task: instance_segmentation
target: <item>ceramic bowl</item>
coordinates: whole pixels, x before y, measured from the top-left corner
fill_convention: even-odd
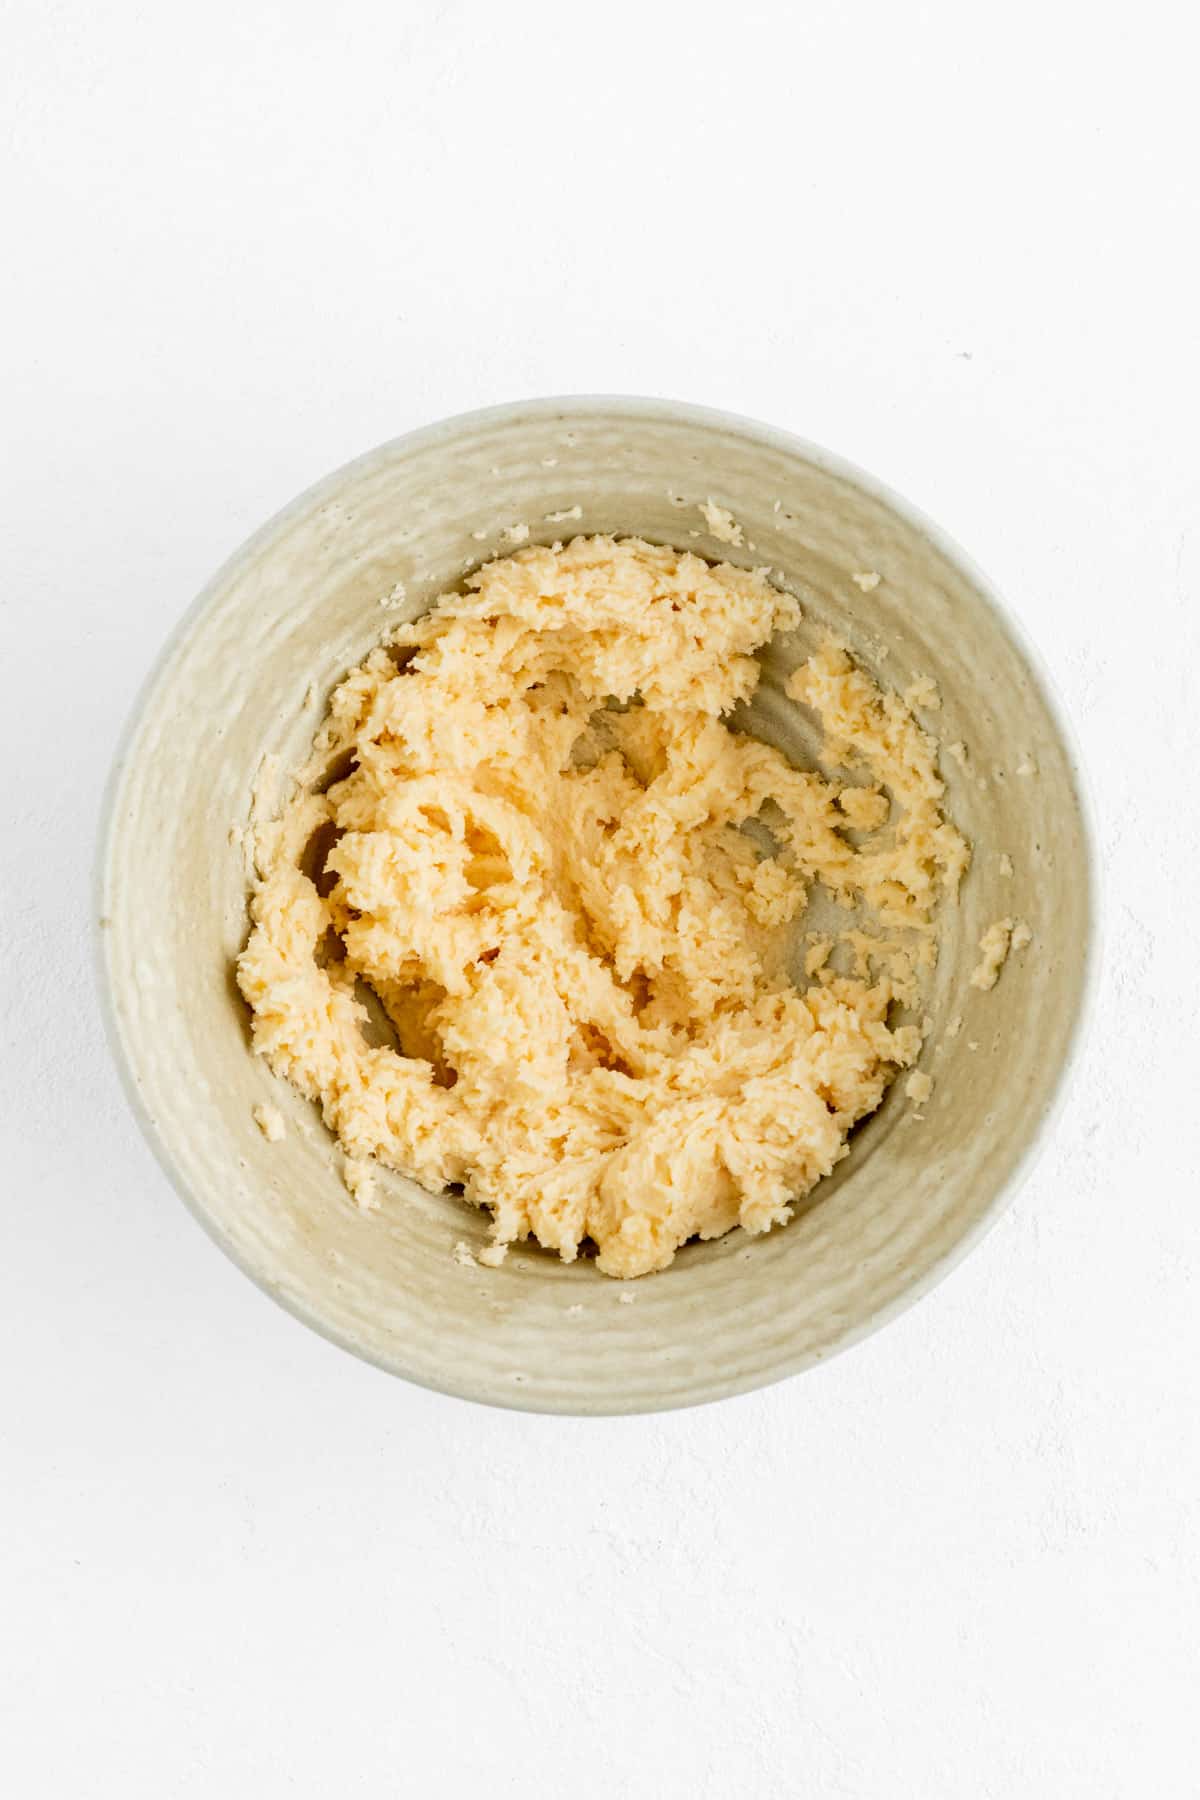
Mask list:
[[[203,1226],[262,1289],[341,1347],[426,1387],[495,1404],[564,1413],[627,1413],[714,1400],[799,1372],[878,1326],[927,1290],[995,1221],[1048,1127],[1077,1041],[1092,961],[1093,881],[1089,826],[1068,731],[1028,648],[977,568],[914,510],[835,457],[773,429],[701,409],[651,400],[576,399],[515,404],[454,419],[380,447],[306,492],[232,557],[182,621],[141,697],[112,778],[99,872],[100,947],[111,1037],[136,1114],[163,1166]],[[339,1155],[314,1110],[254,1057],[232,967],[247,935],[247,878],[239,838],[256,784],[265,803],[306,750],[329,690],[399,614],[417,611],[494,549],[514,522],[545,543],[574,531],[630,533],[774,571],[801,599],[804,644],[832,628],[879,679],[898,688],[930,674],[943,695],[938,735],[967,745],[966,764],[943,758],[950,811],[975,847],[959,905],[948,912],[926,1001],[933,1096],[918,1110],[895,1088],[786,1229],[684,1247],[669,1270],[628,1286],[524,1246],[495,1271],[455,1260],[455,1242],[484,1243],[485,1218],[458,1200],[384,1173],[380,1211],[357,1211],[339,1179]],[[802,651],[771,651],[747,724],[804,761],[815,749],[803,712],[782,696],[782,679]],[[986,995],[969,986],[981,931],[999,915],[1026,919],[1035,939]],[[738,548],[714,539],[699,508],[711,497],[737,517],[747,541]],[[286,1138],[268,1144],[252,1115],[268,1099],[285,1114]],[[869,593],[852,577],[879,574]]]

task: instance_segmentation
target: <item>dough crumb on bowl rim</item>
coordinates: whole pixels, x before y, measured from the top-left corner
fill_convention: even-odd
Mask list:
[[[1004,917],[994,921],[986,928],[979,941],[980,958],[969,978],[971,987],[986,993],[994,988],[1011,952],[1024,950],[1032,942],[1033,932],[1025,921]]]
[[[269,1102],[256,1104],[253,1109],[253,1117],[264,1138],[269,1142],[274,1143],[282,1141],[286,1134],[286,1126],[283,1116],[278,1107]]]

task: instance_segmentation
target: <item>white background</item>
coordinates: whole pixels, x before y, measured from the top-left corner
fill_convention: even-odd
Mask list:
[[[1197,611],[1200,600],[1196,85],[1184,6],[783,3],[702,9],[640,4],[55,4],[0,4],[3,784],[0,1783],[16,1800],[236,1796],[848,1796],[858,1800],[1194,1795],[1200,1788],[1200,1342]],[[1080,732],[1098,798],[1109,939],[1092,1046],[1050,1150],[998,1229],[931,1299],[850,1355],[777,1389],[687,1415],[593,1423],[499,1414],[413,1390],[339,1353],[274,1308],[207,1242],[168,1187],[127,1115],[97,1022],[87,924],[96,809],[119,727],[163,635],[242,537],[312,480],[384,438],[469,406],[563,391],[663,394],[737,410],[798,431],[861,463],[931,513],[987,567],[1043,650]]]

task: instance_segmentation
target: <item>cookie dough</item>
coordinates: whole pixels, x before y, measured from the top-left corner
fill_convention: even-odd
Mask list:
[[[721,506],[710,498],[698,507],[711,533],[720,541],[736,547],[741,545],[744,540],[743,530],[730,510]]]
[[[251,936],[237,966],[259,1053],[319,1105],[356,1171],[373,1158],[435,1190],[461,1183],[467,1199],[491,1211],[493,1246],[531,1237],[571,1261],[589,1239],[603,1273],[626,1278],[665,1268],[688,1238],[771,1229],[846,1153],[847,1134],[921,1050],[920,1026],[895,1022],[894,1003],[914,1003],[920,971],[934,961],[936,907],[956,890],[970,853],[943,809],[935,745],[897,695],[884,692],[834,644],[819,649],[789,678],[788,693],[817,712],[826,733],[821,770],[795,768],[771,746],[730,730],[722,718],[757,686],[757,647],[798,624],[799,607],[765,576],[637,540],[596,536],[492,560],[421,619],[399,627],[333,693],[326,722],[279,818],[257,830]],[[805,910],[817,883],[845,909],[867,908],[871,930],[851,933],[813,957]]]
[[[980,958],[970,977],[971,986],[986,993],[994,988],[1011,950],[1021,951],[1032,941],[1032,931],[1024,921],[1003,918],[992,922],[979,939]]]
[[[270,1103],[259,1103],[253,1109],[253,1117],[259,1129],[268,1142],[275,1143],[282,1141],[286,1134],[285,1122],[280,1110]]]

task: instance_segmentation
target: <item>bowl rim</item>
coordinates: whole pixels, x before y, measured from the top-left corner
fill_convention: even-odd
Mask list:
[[[1050,1141],[1083,1058],[1095,1015],[1106,935],[1096,802],[1072,720],[1040,651],[987,574],[951,535],[905,497],[849,460],[796,433],[726,410],[669,398],[616,394],[571,394],[515,400],[462,411],[379,443],[316,480],[275,512],[226,558],[175,622],[141,680],[120,729],[98,812],[90,896],[92,965],[105,1037],[130,1110],[158,1165],[193,1218],[230,1261],[264,1293],[301,1323],[359,1360],[434,1393],[510,1411],[593,1418],[688,1410],[764,1389],[828,1361],[887,1326],[939,1286],[983,1240],[1013,1203]],[[1069,1036],[1048,1097],[1016,1162],[977,1220],[899,1294],[818,1349],[782,1357],[768,1373],[734,1381],[721,1393],[581,1409],[542,1403],[533,1395],[500,1398],[461,1381],[435,1382],[412,1373],[340,1331],[243,1257],[191,1190],[143,1102],[120,1023],[106,917],[108,877],[125,774],[152,697],[213,600],[249,560],[293,518],[332,497],[348,477],[396,454],[434,446],[470,429],[528,418],[587,416],[598,414],[715,429],[804,461],[875,499],[925,539],[965,578],[1021,654],[1036,679],[1064,752],[1079,805],[1088,924],[1080,990]]]

